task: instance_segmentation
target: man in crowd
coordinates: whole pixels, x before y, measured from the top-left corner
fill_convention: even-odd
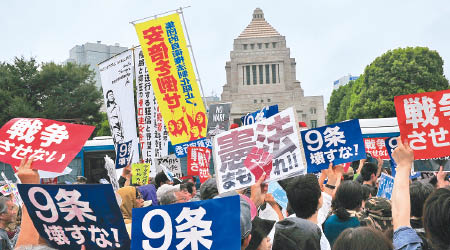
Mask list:
[[[8,250],[12,249],[11,243],[5,230],[9,223],[13,222],[16,213],[14,207],[14,203],[8,198],[3,196],[1,197],[0,198],[0,249]]]

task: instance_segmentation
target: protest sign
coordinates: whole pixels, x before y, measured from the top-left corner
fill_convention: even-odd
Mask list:
[[[240,199],[238,195],[228,197],[201,201],[159,206],[153,206],[142,208],[135,208],[132,212],[132,237],[133,239],[131,249],[197,249],[201,250],[205,249],[218,250],[240,249],[241,242],[240,223]]]
[[[410,148],[414,150],[414,159],[429,159],[450,156],[450,137],[449,133],[450,123],[450,89],[440,91],[420,93],[407,95],[397,96],[394,99],[395,106],[400,133],[403,140],[408,140]]]
[[[133,164],[132,165],[132,184],[144,185],[148,184],[148,181],[150,173],[150,164],[148,163],[135,163]]]
[[[36,229],[42,238],[46,239],[49,244],[54,248],[61,249],[73,249],[79,250],[83,244],[87,249],[125,249],[129,248],[130,242],[120,210],[116,201],[114,193],[110,185],[104,185],[100,184],[94,185],[52,185],[30,184],[19,184],[18,187],[26,207]]]
[[[278,105],[273,105],[271,106],[266,106],[260,110],[254,112],[241,117],[241,121],[243,125],[248,125],[252,124],[256,122],[262,121],[264,118],[268,118],[278,113]]]
[[[394,178],[391,176],[384,173],[381,173],[381,175],[379,179],[379,183],[377,197],[382,197],[390,200],[391,198],[393,188],[394,184]]]
[[[12,188],[14,187],[9,186],[11,185],[6,184],[4,185],[0,188],[0,192],[3,196],[7,196],[11,194],[12,192]]]
[[[113,57],[106,61],[99,64],[99,68],[102,85],[104,101],[106,107],[106,111],[110,127],[111,133],[116,149],[120,143],[124,143],[137,138],[134,98],[133,81],[134,76],[133,67],[133,55],[131,49],[124,52]],[[138,162],[139,158],[138,144],[137,140],[132,142],[132,162]]]
[[[56,177],[54,178],[41,178],[40,181],[41,184],[57,184],[58,182],[58,178]]]
[[[231,103],[225,103],[221,104],[211,104],[209,107],[208,119],[207,136],[211,137],[221,133],[225,131],[228,131],[230,124],[230,119]]]
[[[202,183],[207,180],[210,176],[209,169],[210,164],[211,150],[207,148],[201,147],[189,147],[188,150],[187,175],[198,175],[200,178],[200,182]]]
[[[272,197],[273,195],[275,201],[284,209],[288,208],[287,207],[288,199],[285,190],[277,183],[279,182],[271,182],[268,187],[268,193],[272,194]]]
[[[289,108],[275,115],[260,122],[244,126],[224,132],[214,137],[213,155],[219,193],[250,186],[256,182],[265,171],[266,174],[266,181],[280,180],[290,176],[305,173],[307,167],[303,165],[302,154],[300,150],[299,136],[293,108]]]
[[[123,168],[130,164],[131,163],[132,153],[132,141],[134,140],[130,140],[130,141],[117,144],[116,155],[115,168],[118,169]]]
[[[9,190],[11,195],[12,193],[12,200],[18,207],[22,207],[23,206],[23,202],[20,195],[19,191],[18,191],[16,183],[11,182],[6,176],[3,171],[2,173],[1,171],[1,176],[6,183],[6,184],[8,187],[8,192]],[[21,182],[19,181],[21,180],[17,179],[19,183]]]
[[[155,168],[157,173],[163,171],[162,165],[164,165],[167,169],[169,172],[173,173],[173,177],[180,179],[182,175],[181,166],[181,161],[174,155],[172,154],[164,157],[158,158],[155,160],[156,164]]]
[[[168,133],[165,126],[155,97],[142,50],[140,47],[134,49],[135,67],[136,83],[137,113],[139,136],[140,146],[141,144],[142,157],[145,163],[150,163],[151,175],[153,178],[156,172],[154,159],[168,155],[168,142],[169,140]]]
[[[36,169],[59,173],[63,171],[80,151],[84,144],[91,134],[95,127],[68,123],[39,118],[15,118],[6,123],[0,130],[0,161],[15,166],[19,166],[21,159],[34,157],[33,168]],[[18,170],[13,166],[15,172]]]
[[[108,155],[105,155],[104,159],[105,161],[105,168],[107,171],[107,172],[109,179],[114,191],[116,191],[120,188],[119,185],[115,167],[114,162]]]
[[[358,120],[352,120],[308,130],[301,131],[304,150],[308,166],[308,173],[313,173],[318,172],[323,169],[328,169],[330,161],[335,165],[367,158],[366,157],[365,149],[360,126]]]
[[[188,151],[187,151],[189,147],[205,147],[211,149],[212,149],[212,142],[210,138],[202,138],[197,140],[179,144],[174,146],[169,146],[169,153],[172,149],[177,157],[180,158],[186,157],[188,153]]]
[[[207,123],[206,112],[197,83],[196,77],[191,63],[189,53],[178,13],[154,19],[145,22],[134,24],[144,56],[150,78],[154,92],[158,104],[171,141],[173,145],[184,143],[206,137],[206,127]]]
[[[385,143],[385,139],[387,139],[387,137],[377,137],[375,138],[364,138],[364,142],[366,153],[370,153],[373,158],[380,158],[384,160],[389,160],[389,155],[386,148]]]
[[[450,157],[442,157],[438,158],[419,160],[414,160],[413,164],[413,168],[411,170],[411,179],[417,178],[421,176],[421,172],[428,172],[439,171],[440,166],[443,166],[443,171],[450,171]],[[397,165],[392,156],[392,153],[397,146],[398,146],[397,137],[391,137],[386,140],[386,147],[390,158],[391,168],[391,174],[394,178],[396,174],[396,167]]]

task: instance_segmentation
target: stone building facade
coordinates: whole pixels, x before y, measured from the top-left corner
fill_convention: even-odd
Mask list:
[[[298,121],[304,121],[311,128],[325,125],[325,113],[323,96],[304,96],[304,91],[296,77],[296,64],[295,59],[290,57],[290,49],[286,47],[286,38],[281,35],[265,20],[263,11],[258,8],[254,10],[252,21],[234,41],[233,51],[230,52],[230,61],[226,62],[226,78],[227,82],[223,87],[221,102],[232,102],[231,118],[237,124],[241,117],[265,106],[278,104],[280,111],[292,106],[296,109]]]

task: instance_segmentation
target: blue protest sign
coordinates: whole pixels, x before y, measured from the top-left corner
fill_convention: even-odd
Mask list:
[[[287,207],[288,199],[286,193],[282,187],[277,183],[279,182],[271,182],[268,187],[268,193],[271,193],[273,196],[275,200],[282,208],[286,209]]]
[[[268,118],[278,113],[278,105],[274,105],[270,106],[266,106],[262,109],[246,115],[240,118],[243,125],[247,125],[252,124],[261,120],[264,118]]]
[[[53,248],[60,249],[74,249],[79,250],[83,244],[88,249],[129,249],[130,245],[130,240],[127,233],[122,215],[118,205],[111,185],[104,185],[100,184],[92,185],[52,185],[30,184],[19,184],[18,188],[21,196],[35,227],[40,235],[48,241]]]
[[[118,143],[117,145],[116,152],[116,159],[115,163],[116,169],[118,169],[126,167],[130,163],[132,154],[132,141],[134,140],[130,140],[130,141],[122,143]]]
[[[393,188],[394,184],[394,178],[391,176],[382,173],[379,179],[379,183],[377,197],[382,197],[390,200],[391,198]]]
[[[385,140],[385,145],[390,158],[391,168],[391,173],[392,177],[395,177],[396,173],[396,167],[397,165],[392,156],[392,154],[394,150],[398,146],[397,137],[391,137]],[[411,169],[410,179],[415,179],[421,176],[421,173],[419,172],[414,172],[414,168]],[[414,165],[419,164],[420,161],[414,161]]]
[[[190,147],[205,147],[211,149],[212,149],[212,142],[210,138],[205,137],[197,140],[191,141],[185,143],[181,143],[176,145],[172,145],[169,141],[168,152],[170,154],[175,153],[175,154],[177,158],[181,158],[186,157],[188,153],[187,148]]]
[[[301,135],[308,168],[307,173],[313,173],[318,172],[323,169],[327,169],[332,161],[334,165],[349,162],[366,158],[365,148],[360,126],[358,120],[351,120],[317,128],[308,130],[301,131]]]
[[[199,250],[208,249],[217,250],[240,249],[241,240],[240,227],[240,199],[238,195],[228,197],[194,202],[182,203],[160,206],[154,206],[142,208],[136,208],[132,210],[132,242],[131,249],[186,249]]]

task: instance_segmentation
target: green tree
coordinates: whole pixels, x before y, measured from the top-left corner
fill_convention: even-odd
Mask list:
[[[77,121],[83,124],[94,125],[102,121],[102,117],[99,111],[102,101],[102,93],[96,88],[94,78],[95,73],[86,66],[82,66],[70,63],[66,64],[56,64],[52,62],[39,64],[32,57],[29,61],[23,58],[15,58],[14,64],[4,63],[0,63],[0,109],[5,111],[0,116],[0,124],[4,124],[9,120],[16,117],[38,117],[59,120],[72,120]]]
[[[400,95],[443,90],[449,88],[449,83],[443,73],[443,60],[437,52],[424,47],[408,47],[388,51],[381,56],[377,58],[369,65],[365,69],[361,77],[348,87],[343,89],[347,93],[343,94],[338,91],[333,91],[328,108],[328,123],[338,122],[346,119],[365,118],[374,118],[395,117],[394,97]],[[342,103],[337,110],[338,103]],[[348,101],[349,105],[345,105]]]

